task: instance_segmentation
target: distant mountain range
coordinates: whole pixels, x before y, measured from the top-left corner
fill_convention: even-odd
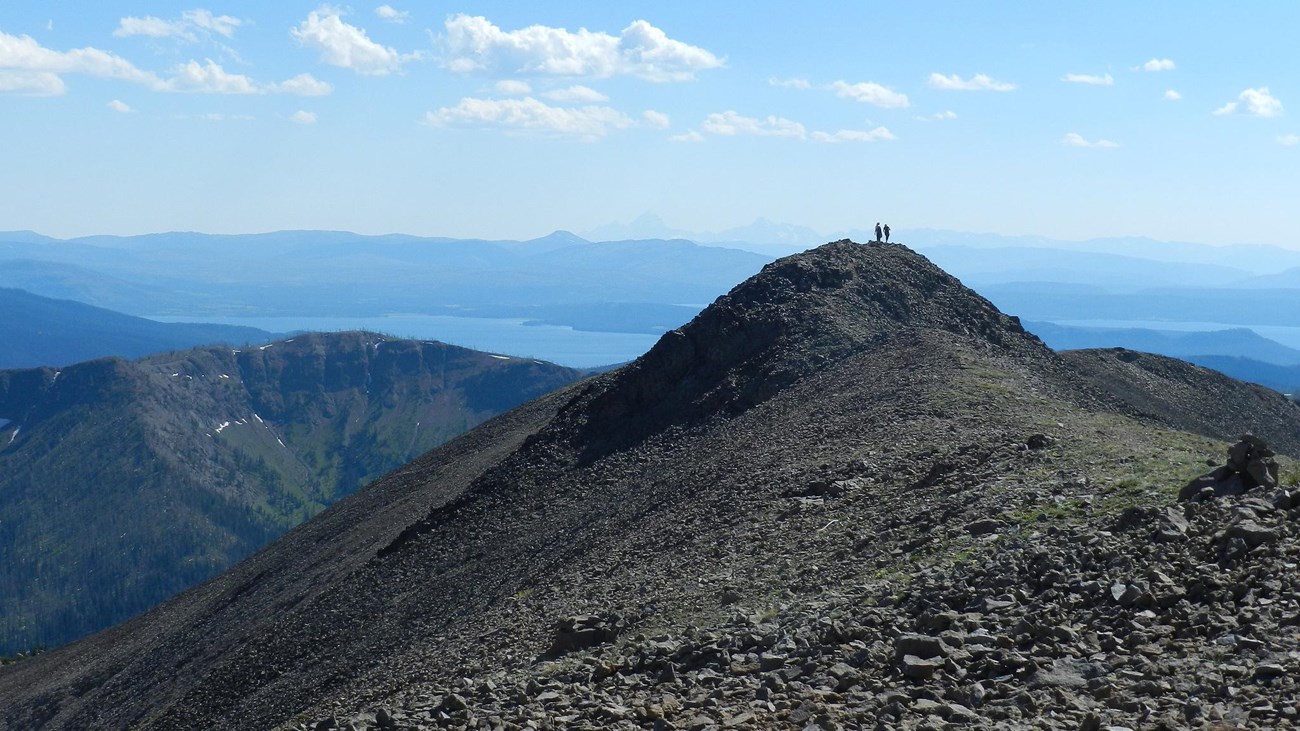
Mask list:
[[[396,341],[370,333],[307,334],[250,348],[207,347],[167,353],[138,360],[104,359],[62,367],[0,371],[0,574],[0,656],[40,645],[55,646],[119,622],[226,568],[290,528],[368,482],[495,415],[584,376],[583,372],[542,362],[468,350],[436,342]]]
[[[759,254],[680,241],[626,241],[598,245],[562,231],[527,242],[438,239],[407,236],[363,236],[341,232],[291,231],[241,236],[174,233],[134,237],[89,237],[67,241],[46,241],[0,234],[0,286],[19,288],[41,295],[69,298],[141,316],[362,316],[397,313],[532,317],[542,308],[595,304],[689,305],[698,309],[771,259]]]
[[[1185,359],[1195,356],[1214,355],[1232,355],[1274,365],[1285,366],[1300,365],[1300,350],[1284,346],[1244,328],[1184,332],[1129,328],[1095,328],[1059,325],[1045,322],[1024,321],[1025,327],[1040,337],[1053,349],[1060,350],[1113,347],[1121,347]]]
[[[24,288],[38,295],[72,299],[137,315],[193,318],[210,317],[233,322],[252,317],[380,317],[396,314],[494,318],[587,331],[657,335],[689,317],[774,257],[819,244],[829,237],[808,228],[759,219],[750,225],[716,232],[675,230],[650,213],[631,222],[598,227],[582,236],[563,230],[529,241],[466,240],[402,235],[364,236],[344,232],[287,231],[247,235],[213,235],[179,232],[127,237],[97,236],[61,241],[28,232],[0,233],[0,286]],[[1253,245],[1212,246],[1134,238],[1112,238],[1078,242],[897,227],[894,234],[1012,314],[1037,322],[1105,321],[1122,330],[1146,322],[1197,323],[1195,330],[1272,326],[1294,330],[1269,334],[1287,346],[1300,349],[1300,251]],[[864,241],[874,237],[871,231],[851,230],[829,235]],[[1215,350],[1193,355],[1255,356],[1234,350]]]
[[[23,368],[41,366],[60,366],[110,356],[133,358],[160,352],[211,344],[243,345],[264,343],[276,335],[256,328],[225,325],[162,323],[72,301],[38,296],[21,290],[0,288],[0,365],[0,369]]]

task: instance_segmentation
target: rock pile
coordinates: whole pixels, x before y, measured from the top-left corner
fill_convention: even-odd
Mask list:
[[[455,685],[414,691],[370,712],[298,725],[299,730],[396,728],[513,730],[578,728],[675,729],[930,729],[972,727],[1012,729],[1288,728],[1300,719],[1300,491],[1276,489],[1169,507],[1130,509],[1110,525],[1049,526],[1029,534],[998,525],[979,526],[987,549],[953,563],[922,569],[917,574],[767,608],[744,607],[716,626],[669,631],[632,630],[622,638],[519,670],[481,673]]]
[[[1279,467],[1274,458],[1275,454],[1264,441],[1250,434],[1245,434],[1228,451],[1228,459],[1226,464],[1194,480],[1184,487],[1179,496],[1179,500],[1204,500],[1215,496],[1238,495],[1256,487],[1275,488],[1279,485]]]

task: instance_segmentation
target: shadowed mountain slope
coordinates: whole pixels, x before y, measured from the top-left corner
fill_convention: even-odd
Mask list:
[[[208,324],[162,323],[72,301],[42,297],[21,290],[0,288],[0,311],[5,314],[0,320],[0,368],[22,368],[40,366],[60,366],[111,356],[134,358],[170,350],[219,343],[234,345],[265,342],[273,337],[272,333],[249,327]]]
[[[56,646],[119,622],[223,570],[344,495],[490,417],[581,377],[581,372],[551,364],[478,352],[434,342],[390,340],[373,333],[308,334],[250,349],[206,348],[162,354],[137,361],[104,359],[57,369],[0,370],[0,553],[0,656],[39,645]]]
[[[1031,531],[1041,518],[1109,521],[1108,513],[1176,491],[1226,439],[1249,427],[1236,412],[1210,412],[1187,434],[1170,417],[1111,390],[1115,377],[1087,377],[955,279],[904,247],[838,242],[770,264],[626,368],[566,388],[498,417],[347,498],[238,566],[129,623],[0,671],[0,722],[15,727],[334,727],[332,715],[370,728],[398,715],[406,727],[466,728],[496,716],[517,724],[653,727],[656,718],[682,726],[802,727],[815,717],[857,728],[889,712],[915,725],[927,713],[910,705],[927,691],[901,676],[889,646],[900,631],[919,631],[938,609],[909,600],[909,580],[958,563],[989,560],[1005,547],[968,527],[989,520],[1016,541],[1043,539]],[[613,645],[543,662],[560,619],[595,614],[622,635]],[[1024,718],[1003,665],[980,666],[986,722]],[[1260,396],[1261,434],[1295,424],[1296,405]],[[1254,387],[1227,382],[1222,398],[1254,397]],[[1058,719],[1076,729],[1090,707],[1069,708]],[[826,671],[855,676],[840,695]],[[1026,695],[1035,704],[1051,703],[1050,686]],[[1030,603],[1023,592],[996,608]],[[1193,368],[1191,381],[1218,377]],[[1011,592],[1010,584],[977,599]]]
[[[1267,436],[1269,443],[1289,454],[1300,455],[1300,427],[1293,412],[1277,408],[1278,392],[1231,378],[1218,372],[1177,359],[1119,348],[1065,351],[1060,355],[1079,373],[1098,388],[1112,395],[1134,414],[1155,419],[1181,430],[1230,438],[1234,436],[1222,432],[1223,425],[1236,424],[1243,430]]]

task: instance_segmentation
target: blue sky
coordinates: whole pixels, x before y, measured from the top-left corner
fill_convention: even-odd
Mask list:
[[[525,239],[560,228],[580,231],[654,211],[673,227],[706,231],[745,225],[759,216],[831,232],[889,220],[900,233],[916,226],[1076,239],[1127,234],[1212,243],[1251,242],[1300,247],[1300,92],[1299,3],[887,3],[507,2],[354,4],[106,2],[0,4],[0,230],[32,229],[54,236],[187,230],[232,233],[301,228]]]

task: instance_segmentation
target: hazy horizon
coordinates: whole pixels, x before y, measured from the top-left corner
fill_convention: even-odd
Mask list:
[[[61,238],[171,231],[333,230],[462,238],[529,239],[557,229],[585,231],[653,211],[684,231],[722,231],[762,217],[832,233],[889,221],[897,231],[925,228],[1078,241],[1127,236],[1211,244],[1238,242],[1300,247],[1300,212],[1288,198],[1300,185],[1300,129],[1287,110],[1299,91],[1290,32],[1300,19],[1300,6],[1271,4],[1188,10],[1178,6],[1110,2],[1077,6],[1011,2],[946,6],[942,15],[917,4],[755,4],[739,10],[680,2],[573,6],[484,2],[435,8],[401,3],[338,7],[313,1],[267,4],[230,0],[217,4],[112,2],[73,7],[7,3],[0,11],[0,133],[15,143],[0,151],[0,228],[33,230]],[[1224,39],[1250,38],[1249,53]]]

